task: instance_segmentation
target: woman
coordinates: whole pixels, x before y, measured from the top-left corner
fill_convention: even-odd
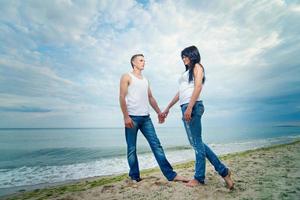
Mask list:
[[[201,118],[204,111],[204,107],[200,97],[201,90],[203,85],[205,81],[204,70],[203,66],[200,63],[200,55],[198,50],[195,46],[191,46],[184,49],[181,53],[181,55],[186,71],[184,72],[179,80],[179,90],[168,106],[165,110],[162,115],[166,117],[169,112],[170,108],[179,101],[181,108],[183,116],[183,121],[186,132],[190,143],[194,149],[196,157],[195,168],[195,172],[194,179],[190,180],[186,185],[192,187],[200,184],[204,184],[205,176],[205,157],[211,162],[215,169],[224,179],[228,188],[233,190],[234,184],[231,178],[231,173],[229,169],[222,163],[216,155],[207,145],[202,142],[202,135]]]

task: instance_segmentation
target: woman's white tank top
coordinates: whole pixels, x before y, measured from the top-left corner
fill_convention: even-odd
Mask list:
[[[190,100],[192,96],[192,94],[194,90],[194,80],[192,80],[189,84],[189,72],[187,69],[187,71],[183,73],[179,79],[179,104],[182,105],[188,103],[189,103]],[[198,101],[200,101],[200,94],[197,100]]]
[[[129,74],[131,78],[131,82],[129,86],[128,85],[128,90],[126,98],[126,102],[128,113],[129,115],[140,116],[145,116],[149,115],[149,109],[148,90],[148,81],[144,76],[142,80],[138,78],[131,73],[127,73]]]

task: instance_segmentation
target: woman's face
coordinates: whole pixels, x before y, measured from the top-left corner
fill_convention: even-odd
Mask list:
[[[184,65],[189,65],[190,63],[190,61],[189,57],[187,57],[183,55],[182,58]]]

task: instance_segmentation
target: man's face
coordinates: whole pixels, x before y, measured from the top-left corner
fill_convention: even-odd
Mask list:
[[[143,70],[144,69],[145,61],[144,57],[142,56],[138,56],[133,60],[133,64],[134,66],[135,67],[140,70]]]

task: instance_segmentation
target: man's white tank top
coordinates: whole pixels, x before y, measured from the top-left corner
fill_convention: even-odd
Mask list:
[[[144,76],[142,80],[138,78],[131,73],[127,73],[129,74],[131,78],[131,82],[129,86],[128,85],[128,90],[126,98],[126,102],[128,113],[129,115],[140,116],[145,116],[149,115],[149,109],[148,90],[148,81]]]
[[[179,104],[182,105],[188,103],[189,103],[190,100],[192,96],[192,94],[194,90],[194,80],[192,80],[189,84],[189,72],[187,69],[187,71],[183,73],[181,77],[179,79]],[[200,101],[200,94],[197,100],[198,101]]]

